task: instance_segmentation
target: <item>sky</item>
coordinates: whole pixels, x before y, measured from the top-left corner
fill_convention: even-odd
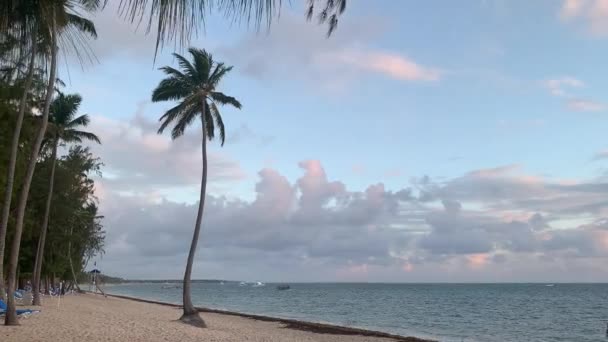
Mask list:
[[[306,21],[301,3],[286,5],[268,31],[228,22],[218,15],[208,16],[204,31],[190,41],[192,46],[204,48],[234,68],[219,88],[242,101],[243,109],[221,108],[228,133],[224,148],[214,141],[210,146],[209,184],[199,250],[192,277],[257,281],[453,282],[608,282],[608,139],[605,133],[608,122],[608,80],[603,72],[608,51],[608,0],[507,0],[433,1],[350,0],[335,33],[327,39],[327,27]],[[121,19],[112,3],[93,19],[100,37],[90,44],[99,62],[80,64],[71,56],[63,58],[59,75],[66,83],[65,92],[79,92],[84,99],[81,111],[93,117],[90,129],[99,135],[103,144],[91,148],[104,162],[103,176],[95,184],[106,232],[105,254],[95,259],[104,273],[135,279],[181,279],[196,217],[201,168],[200,129],[195,125],[179,140],[156,134],[158,119],[173,103],[151,103],[151,92],[163,77],[158,67],[177,64],[171,52],[188,52],[168,43],[154,61],[154,34]]]

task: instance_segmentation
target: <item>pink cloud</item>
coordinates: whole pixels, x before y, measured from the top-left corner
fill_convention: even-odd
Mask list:
[[[484,267],[488,262],[489,260],[489,254],[487,253],[478,253],[476,254],[470,254],[466,256],[467,264],[470,267],[476,269]]]
[[[560,19],[568,21],[579,19],[585,23],[590,33],[597,36],[608,36],[608,0],[563,0],[560,10]]]
[[[402,265],[402,270],[405,272],[412,272],[414,270],[414,266],[411,263],[407,262]]]
[[[356,49],[351,49],[335,53],[325,54],[323,60],[329,60],[343,65],[347,65],[358,69],[362,71],[372,72],[382,74],[391,78],[404,81],[438,81],[441,77],[441,70],[424,66],[417,63],[407,57],[398,54],[387,52],[367,51],[363,51]]]
[[[566,19],[578,16],[581,13],[586,2],[586,0],[564,0],[563,4],[562,5],[560,13],[562,18]]]

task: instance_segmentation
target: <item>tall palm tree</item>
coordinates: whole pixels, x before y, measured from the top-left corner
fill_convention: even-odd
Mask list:
[[[4,298],[5,291],[4,284],[4,258],[5,242],[12,198],[16,163],[19,147],[19,141],[29,95],[34,75],[36,58],[38,53],[38,28],[33,11],[27,9],[28,4],[24,2],[13,8],[0,21],[5,33],[12,29],[15,33],[16,39],[27,44],[17,49],[11,49],[5,57],[8,60],[13,59],[15,50],[17,52],[19,60],[24,51],[28,51],[29,57],[26,80],[23,86],[23,91],[16,120],[6,173],[6,182],[4,192],[4,196],[0,219],[0,298]]]
[[[202,136],[202,173],[199,206],[192,240],[185,270],[183,288],[183,313],[180,320],[186,323],[205,328],[205,323],[192,304],[191,295],[191,275],[194,258],[200,233],[205,201],[208,165],[207,160],[207,139],[212,140],[215,136],[215,131],[217,127],[222,147],[225,139],[225,133],[224,124],[218,106],[223,105],[229,105],[240,109],[242,104],[236,99],[216,90],[224,76],[232,70],[232,66],[228,66],[213,60],[212,55],[204,50],[193,48],[189,48],[189,52],[192,58],[192,63],[182,56],[176,53],[172,54],[178,60],[181,71],[168,66],[160,68],[168,76],[160,82],[152,94],[152,102],[169,101],[180,101],[177,105],[169,110],[158,120],[162,123],[157,133],[161,134],[168,127],[172,125],[171,135],[173,139],[177,139],[184,134],[186,128],[198,118],[201,122]]]
[[[33,12],[32,16],[42,40],[48,41],[48,55],[50,56],[48,80],[39,130],[33,144],[21,191],[18,199],[13,240],[11,246],[8,269],[8,293],[12,294],[16,288],[16,277],[24,217],[31,183],[44,137],[46,133],[51,102],[55,84],[59,45],[61,41],[63,47],[70,43],[78,44],[84,32],[95,39],[96,35],[94,24],[88,19],[79,16],[80,11],[94,11],[99,5],[99,0],[26,0],[32,3]],[[16,313],[14,296],[9,295],[7,299],[8,308],[5,317],[5,325],[19,325]],[[0,17],[0,26],[6,25],[4,18]],[[16,20],[14,25],[19,24]]]
[[[60,92],[51,105],[49,117],[49,126],[47,132],[49,147],[51,150],[51,168],[50,172],[48,193],[43,221],[40,231],[34,267],[33,282],[33,305],[41,305],[39,292],[40,284],[40,278],[43,260],[46,236],[51,211],[57,156],[57,150],[60,144],[73,143],[81,143],[85,140],[101,143],[99,139],[95,134],[78,129],[81,127],[86,127],[90,122],[89,118],[86,114],[75,117],[82,101],[82,97],[77,94],[72,94],[66,95]]]

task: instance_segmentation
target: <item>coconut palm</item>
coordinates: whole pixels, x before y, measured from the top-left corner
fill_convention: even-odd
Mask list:
[[[223,77],[232,70],[232,66],[226,66],[222,63],[214,61],[211,54],[202,49],[190,48],[189,52],[192,58],[192,63],[177,53],[172,54],[178,60],[181,71],[165,65],[161,70],[168,76],[161,81],[153,92],[152,97],[152,102],[169,101],[180,101],[177,105],[167,111],[160,119],[161,124],[158,133],[164,132],[168,127],[172,126],[171,135],[173,139],[177,139],[184,134],[186,128],[198,119],[201,123],[202,135],[202,174],[199,205],[194,231],[186,266],[183,288],[183,314],[179,320],[196,326],[205,327],[205,323],[192,304],[190,291],[191,285],[191,275],[194,258],[200,233],[205,201],[207,178],[207,139],[212,140],[216,135],[216,127],[222,146],[225,138],[224,124],[218,107],[222,105],[229,105],[240,109],[242,104],[236,99],[216,90]]]
[[[38,53],[38,27],[31,12],[26,9],[25,3],[21,3],[20,5],[10,9],[0,20],[1,27],[5,29],[4,32],[15,31],[13,35],[17,41],[26,42],[25,47],[16,48],[8,50],[5,56],[5,60],[10,61],[15,54],[22,55],[26,48],[29,53],[27,74],[23,89],[16,120],[6,173],[7,173],[2,210],[0,215],[0,298],[4,298],[5,291],[4,286],[4,258],[5,242],[10,210],[14,180],[16,163],[19,146],[19,141],[29,94],[34,75],[36,58]],[[20,55],[17,59],[21,59]]]
[[[33,144],[21,191],[18,199],[15,222],[14,233],[9,260],[8,275],[8,293],[12,294],[16,288],[16,277],[24,217],[30,188],[38,157],[48,124],[49,112],[55,85],[59,44],[63,47],[70,43],[75,44],[80,43],[83,33],[96,37],[95,25],[89,20],[78,15],[81,10],[91,11],[96,9],[99,4],[98,0],[27,0],[8,2],[28,2],[29,6],[28,18],[35,23],[36,30],[31,32],[40,36],[39,39],[49,43],[43,46],[48,47],[48,56],[50,56],[48,79],[39,130]],[[7,299],[8,308],[5,317],[5,325],[19,325],[15,309],[15,301],[13,296],[9,295]],[[0,16],[0,26],[12,25],[17,26],[21,25],[18,18],[8,24],[4,14],[5,7],[1,6],[3,16]],[[5,222],[4,216],[1,222]]]
[[[40,229],[40,234],[35,261],[33,277],[33,305],[41,305],[39,292],[40,284],[40,278],[44,254],[45,242],[51,210],[55,177],[55,170],[57,159],[57,150],[60,144],[75,143],[81,143],[85,140],[101,143],[99,139],[95,134],[88,132],[79,130],[80,127],[84,127],[88,125],[90,120],[86,114],[75,117],[82,101],[81,95],[75,94],[66,95],[60,92],[51,105],[49,117],[49,126],[47,130],[48,146],[51,150],[51,166],[47,199],[45,209],[42,225]]]

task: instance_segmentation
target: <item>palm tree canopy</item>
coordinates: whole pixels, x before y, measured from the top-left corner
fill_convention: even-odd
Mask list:
[[[97,38],[97,32],[92,21],[82,16],[82,13],[89,13],[97,11],[103,5],[101,0],[4,0],[0,6],[0,31],[9,32],[22,42],[19,47],[11,51],[10,60],[15,61],[28,55],[31,50],[31,37],[36,35],[41,59],[38,65],[44,65],[45,58],[49,56],[52,49],[50,35],[52,22],[55,21],[59,36],[59,44],[64,52],[74,54],[82,61],[83,57],[88,57],[91,61],[94,55],[88,43],[87,38]]]
[[[204,26],[206,15],[215,10],[234,22],[240,22],[244,20],[247,24],[253,23],[258,30],[263,22],[269,27],[273,19],[279,17],[283,0],[120,0],[119,12],[126,18],[132,22],[140,22],[144,17],[148,17],[147,31],[156,31],[156,52],[167,41],[179,41],[181,46],[186,45],[192,35],[198,32],[199,27]],[[346,8],[346,0],[308,0],[307,17],[311,20],[318,3],[320,10],[318,14],[320,24],[329,23],[328,36],[334,31],[338,22],[338,16],[343,13]]]
[[[59,93],[52,103],[50,108],[48,134],[54,139],[68,143],[72,142],[81,143],[85,140],[93,141],[97,143],[101,143],[99,138],[95,134],[78,129],[81,127],[85,127],[89,124],[90,120],[89,116],[85,114],[84,115],[76,116],[82,100],[81,96],[77,94],[67,94]]]
[[[168,126],[173,124],[172,135],[173,140],[180,137],[191,123],[204,112],[205,133],[210,141],[215,137],[215,131],[217,127],[220,140],[223,146],[225,139],[225,130],[223,121],[218,107],[222,105],[230,105],[238,109],[242,107],[240,102],[236,98],[217,91],[217,87],[224,76],[232,70],[232,66],[227,66],[223,63],[214,61],[212,55],[204,50],[190,47],[189,52],[192,58],[192,62],[177,53],[173,54],[178,62],[180,70],[167,66],[160,68],[167,77],[161,81],[152,93],[152,102],[171,101],[180,101],[177,105],[167,111],[160,119],[161,125],[157,133],[162,133]]]

